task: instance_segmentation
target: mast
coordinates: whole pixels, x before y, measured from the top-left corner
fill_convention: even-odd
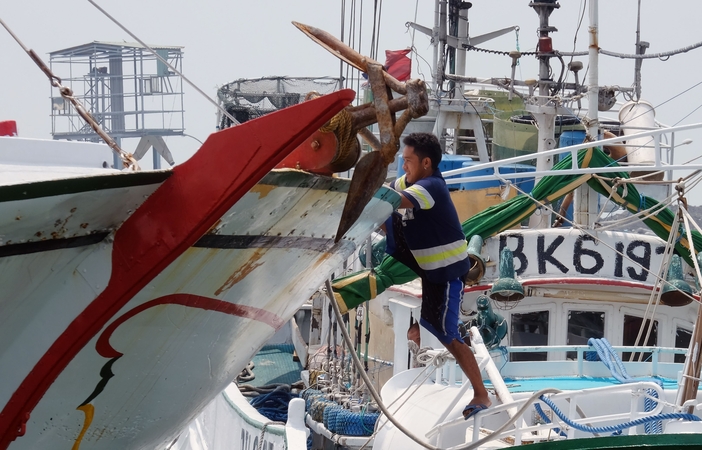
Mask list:
[[[590,21],[589,32],[589,63],[588,86],[588,116],[586,124],[588,137],[596,141],[599,133],[598,110],[599,97],[598,76],[598,57],[599,53],[598,36],[598,0],[591,0],[589,6],[589,17]]]
[[[586,140],[591,141],[597,140],[599,135],[598,107],[599,101],[598,70],[599,41],[598,28],[598,0],[591,0],[589,4],[589,48],[588,97],[588,117],[583,121],[586,127],[587,135]],[[574,211],[574,221],[589,229],[592,225],[589,212],[597,209],[597,194],[592,191],[586,184],[576,190],[575,194]]]
[[[539,36],[538,49],[539,68],[538,97],[536,105],[527,105],[526,109],[531,113],[537,123],[538,135],[538,153],[556,148],[555,133],[555,120],[557,113],[557,107],[549,104],[551,84],[550,73],[550,59],[553,55],[552,39],[548,34],[558,30],[549,24],[549,18],[554,9],[560,8],[560,4],[555,0],[544,0],[536,2],[532,2],[528,5],[533,8],[538,15],[540,20],[538,31]],[[546,214],[534,215],[530,218],[530,228],[550,228],[550,215]],[[537,172],[550,170],[554,164],[552,158],[537,158],[536,167]]]

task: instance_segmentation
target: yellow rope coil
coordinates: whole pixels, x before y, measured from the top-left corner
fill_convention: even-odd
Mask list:
[[[345,108],[338,113],[326,124],[320,128],[320,132],[334,132],[338,142],[338,147],[334,158],[329,165],[332,166],[337,162],[345,160],[353,152],[357,151],[357,147],[356,130],[353,129],[353,117]]]

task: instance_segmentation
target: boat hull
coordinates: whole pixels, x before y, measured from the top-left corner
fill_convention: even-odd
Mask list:
[[[293,171],[273,171],[236,203],[209,232],[179,256],[117,312],[113,317],[68,364],[36,406],[26,426],[26,434],[10,444],[11,449],[68,447],[91,449],[151,448],[169,445],[181,429],[238,374],[255,353],[347,257],[356,249],[357,244],[391,213],[397,194],[384,189],[372,200],[358,224],[336,245],[332,239],[348,187],[347,181]],[[104,249],[85,260],[92,269],[110,264],[110,243],[103,243]]]

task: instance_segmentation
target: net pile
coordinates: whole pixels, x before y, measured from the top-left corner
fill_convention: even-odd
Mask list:
[[[324,95],[338,90],[341,84],[339,79],[327,77],[266,77],[257,79],[239,79],[224,85],[218,89],[217,96],[224,109],[242,123],[280,109],[297,104],[304,100],[306,93],[315,92]],[[232,124],[230,119],[223,115],[218,120],[218,129],[229,128]]]

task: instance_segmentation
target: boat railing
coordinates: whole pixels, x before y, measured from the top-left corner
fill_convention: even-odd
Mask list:
[[[538,361],[541,363],[547,363],[565,362],[575,365],[576,371],[573,375],[578,376],[586,376],[585,362],[589,362],[584,354],[595,351],[593,347],[585,345],[565,345],[563,346],[520,346],[506,347],[506,359],[509,360],[509,355],[515,354],[534,353],[551,353],[576,352],[576,358],[571,360],[557,361]],[[650,353],[650,359],[642,362],[647,364],[648,376],[657,376],[662,375],[660,356],[663,354],[686,355],[688,348],[676,348],[649,346],[613,346],[612,348],[621,356],[622,353]]]
[[[586,353],[595,351],[592,347],[585,345],[555,345],[553,346],[516,346],[504,347],[493,351],[493,357],[498,359],[497,365],[502,367],[501,372],[508,375],[512,372],[505,363],[521,366],[534,366],[534,362],[538,362],[538,373],[542,376],[594,376],[603,375],[586,369],[586,362],[596,367],[602,366],[603,371],[608,370],[597,360],[591,361],[586,358]],[[685,355],[689,349],[649,346],[612,346],[621,358],[622,353],[650,353],[650,357],[646,361],[629,363],[625,361],[625,365],[631,368],[632,376],[649,376],[653,377],[662,376],[675,376],[682,367],[681,363],[664,363],[660,361],[661,355]],[[453,358],[449,356],[442,361],[433,379],[433,383],[453,385],[457,382],[464,383],[465,379],[462,371]],[[517,354],[542,353],[561,353],[572,352],[577,356],[573,359],[534,361],[510,361],[510,355]],[[485,368],[487,359],[480,359],[479,363],[481,370]],[[524,371],[524,367],[520,367],[516,372],[529,376],[533,375]],[[663,370],[664,365],[669,366],[674,364],[672,370]],[[433,352],[440,354],[441,350],[430,350],[426,353]],[[640,370],[636,369],[637,365],[642,366]]]
[[[563,408],[570,422],[592,428],[601,425],[631,421],[660,414],[664,407],[663,402],[657,401],[655,406],[649,411],[642,411],[640,398],[663,398],[663,391],[658,384],[648,381],[641,381],[632,383],[555,393],[548,396],[549,400]],[[466,427],[466,439],[476,443],[489,431],[482,425],[487,421],[512,409],[518,409],[518,413],[509,420],[507,427],[493,431],[490,435],[490,440],[499,439],[507,439],[517,445],[528,442],[536,442],[575,437],[575,427],[563,425],[559,420],[543,420],[530,425],[526,418],[527,413],[531,414],[535,408],[527,408],[532,404],[538,404],[542,410],[548,410],[546,404],[537,397],[531,396],[491,407],[475,415],[467,421],[460,417],[444,421],[431,428],[426,434],[427,439],[437,438],[435,445],[441,447],[441,436],[451,428]],[[608,412],[586,416],[583,412],[581,398],[609,398],[622,395],[632,397],[629,408],[620,412]],[[636,434],[636,427],[630,427],[624,432],[631,435]]]
[[[558,175],[574,175],[591,173],[629,172],[640,171],[644,172],[659,171],[670,172],[674,170],[702,170],[702,164],[674,164],[670,162],[664,162],[661,154],[663,149],[668,152],[666,160],[671,162],[674,158],[675,144],[675,133],[702,128],[702,123],[694,124],[643,131],[639,133],[605,139],[519,156],[508,158],[447,171],[443,173],[447,184],[457,184],[476,181],[488,181],[498,178],[507,180],[511,179],[524,178],[524,173],[499,173],[499,168],[509,164],[530,162],[539,158],[544,158],[571,153],[573,163],[571,168],[558,171]],[[580,168],[577,165],[577,152],[582,149],[616,144],[620,145],[626,141],[647,137],[652,137],[655,159],[652,164],[648,165],[637,164],[619,165],[608,167]],[[473,172],[486,170],[492,169],[493,174],[470,177],[446,178],[457,175],[463,175]],[[554,175],[554,171],[529,172],[529,176],[540,177]],[[664,136],[669,144],[661,143]],[[683,144],[691,143],[688,139]]]

